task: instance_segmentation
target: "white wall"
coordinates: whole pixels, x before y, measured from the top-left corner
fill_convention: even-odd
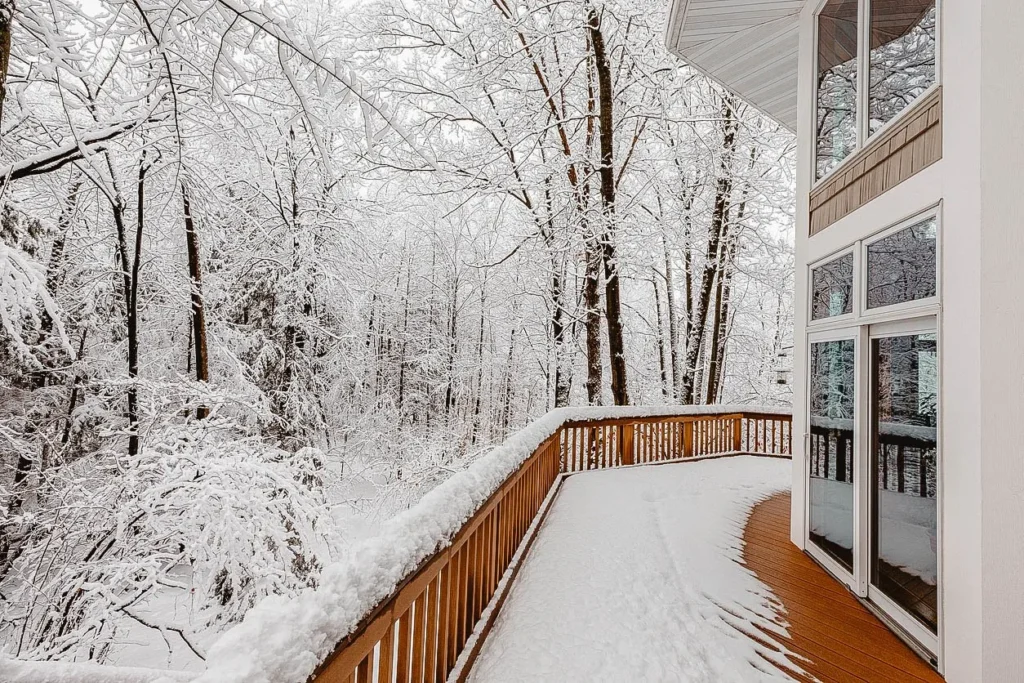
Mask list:
[[[1024,2],[1014,0],[968,0],[980,5],[981,47],[980,145],[981,149],[980,345],[982,393],[980,402],[982,530],[983,681],[1024,681],[1024,125],[1024,48],[1020,39],[1024,32]]]
[[[943,0],[942,24],[944,109],[943,114],[943,164],[947,170],[943,185],[943,327],[941,336],[942,468],[943,505],[942,516],[943,572],[944,671],[948,681],[970,683],[981,681],[982,623],[981,577],[982,565],[981,542],[981,355],[980,312],[981,289],[980,234],[981,221],[979,68],[981,37],[978,0]]]

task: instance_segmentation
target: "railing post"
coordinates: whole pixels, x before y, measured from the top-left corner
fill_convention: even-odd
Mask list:
[[[621,465],[633,465],[635,461],[633,445],[634,441],[634,424],[619,425],[618,441],[620,461]]]
[[[683,423],[683,458],[693,457],[693,448],[694,424],[692,420],[688,420]]]
[[[740,415],[733,418],[733,451],[740,452],[743,450],[742,445],[742,430],[743,416]]]

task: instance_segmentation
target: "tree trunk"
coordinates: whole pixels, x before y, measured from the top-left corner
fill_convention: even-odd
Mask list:
[[[459,282],[456,274],[452,292],[452,296],[449,306],[449,319],[448,330],[449,340],[447,374],[447,381],[445,395],[445,412],[446,418],[450,417],[451,413],[455,406],[454,386],[455,380],[455,362],[458,351],[457,338],[457,303]]]
[[[550,294],[552,303],[551,322],[552,337],[555,359],[554,395],[554,408],[569,406],[572,377],[572,365],[566,362],[567,343],[565,339],[566,333],[565,314],[565,289],[563,269],[555,238],[555,227],[551,203],[550,177],[546,180],[545,191],[545,207],[546,215],[544,221],[538,220],[538,224],[541,229],[541,233],[548,251],[551,271]]]
[[[721,393],[724,375],[724,360],[728,337],[730,313],[731,281],[735,268],[735,261],[739,238],[738,230],[742,228],[750,187],[748,182],[744,187],[737,209],[735,224],[726,224],[723,228],[723,246],[721,250],[722,258],[718,277],[711,357],[708,382],[707,404],[716,403]],[[752,146],[748,171],[753,171],[758,155],[757,148]]]
[[[678,355],[678,340],[677,317],[675,302],[674,279],[671,255],[665,235],[662,236],[664,253],[666,293],[666,304],[668,324],[669,370],[669,379],[672,398],[678,398],[678,382],[679,378]]]
[[[661,384],[663,396],[667,398],[670,396],[669,382],[668,373],[666,365],[666,347],[662,317],[659,288],[656,279],[652,279],[651,282],[653,287],[654,293],[656,320],[656,333]]]
[[[404,410],[406,375],[406,369],[407,363],[406,359],[408,339],[409,317],[409,304],[411,288],[411,258],[406,265],[406,285],[403,306],[403,316],[402,339],[400,346],[399,375],[397,405],[401,414]]]
[[[471,440],[472,445],[476,443],[481,424],[481,416],[483,381],[483,365],[486,305],[486,276],[484,276],[481,283],[480,300],[480,321],[478,334],[477,355],[477,372],[476,391],[473,414],[473,428]]]
[[[601,159],[599,171],[602,206],[601,244],[605,278],[605,293],[606,317],[608,330],[612,396],[615,405],[629,405],[629,399],[621,311],[621,300],[619,272],[614,239],[615,193],[616,182],[613,157],[614,145],[614,123],[612,75],[606,53],[600,19],[595,8],[591,5],[588,9],[588,26],[598,84],[599,114],[599,144]]]
[[[732,98],[728,96],[723,102],[723,134],[722,155],[703,271],[691,319],[691,330],[687,341],[686,360],[683,376],[681,399],[683,404],[693,404],[699,385],[696,380],[698,362],[702,355],[711,296],[719,268],[722,237],[728,222],[730,201],[732,190],[732,160],[735,149],[737,125],[734,114]]]
[[[721,350],[724,346],[725,332],[725,318],[723,314],[727,314],[726,294],[724,288],[726,276],[728,249],[723,249],[720,257],[719,270],[715,288],[715,298],[714,315],[712,323],[712,337],[709,349],[709,362],[707,380],[707,391],[704,402],[709,405],[713,404],[718,394],[718,385],[720,377],[720,368]]]
[[[600,297],[601,257],[595,235],[588,235],[585,241],[585,250],[586,266],[584,284],[585,321],[588,371],[586,385],[589,405],[600,405],[602,401],[602,377],[603,371],[601,353],[601,320]]]
[[[191,317],[196,377],[199,382],[209,382],[209,376],[205,311],[202,289],[202,274],[200,248],[189,196],[183,183],[181,189],[182,196],[189,272],[191,287]],[[197,408],[197,419],[205,419],[209,414],[209,407],[201,404]]]
[[[11,47],[11,28],[15,6],[14,0],[0,0],[0,123],[2,125],[4,104],[6,97],[6,77],[8,72]]]
[[[145,178],[148,167],[143,153],[139,166],[137,185],[137,219],[134,250],[129,271],[125,272],[126,284],[126,312],[128,371],[129,381],[127,398],[129,426],[129,455],[137,455],[140,447],[138,397],[139,353],[138,332],[139,324],[138,301],[138,288],[141,260],[145,203]],[[119,239],[123,241],[122,250],[126,257],[127,245],[122,211],[115,211],[115,223],[118,224]]]

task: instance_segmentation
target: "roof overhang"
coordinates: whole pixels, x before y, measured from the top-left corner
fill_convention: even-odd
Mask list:
[[[670,51],[788,129],[795,132],[797,123],[797,90],[799,31],[799,18],[806,0],[673,0],[666,32],[666,45]]]

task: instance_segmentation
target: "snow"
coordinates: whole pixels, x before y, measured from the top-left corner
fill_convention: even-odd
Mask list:
[[[191,675],[178,672],[158,671],[150,669],[129,667],[115,667],[84,663],[30,662],[0,659],[0,680],[4,683],[180,683],[188,680]]]
[[[759,501],[789,487],[792,469],[789,461],[750,457],[733,458],[588,473],[567,478],[470,675],[473,683],[500,683],[506,681],[618,681],[629,680],[709,682],[787,680],[787,675],[760,657],[759,653],[778,663],[780,656],[734,628],[748,620],[778,634],[782,618],[769,590],[742,563],[742,532],[751,508]]]
[[[191,678],[194,683],[304,683],[335,645],[358,625],[363,616],[391,594],[401,581],[437,550],[447,545],[466,521],[529,456],[566,421],[741,413],[789,415],[788,411],[768,407],[716,406],[608,407],[565,408],[551,411],[427,493],[417,504],[383,524],[379,534],[354,545],[346,556],[324,568],[317,588],[304,590],[292,598],[276,595],[265,598],[246,614],[242,622],[225,632],[208,650],[206,671]],[[702,522],[679,536],[710,544],[723,544],[718,558],[690,558],[704,588],[716,588],[720,596],[731,594],[735,587],[750,593],[735,606],[741,612],[770,623],[774,616],[767,604],[767,590],[738,565],[731,566],[739,551],[727,542],[756,500],[789,485],[789,462],[742,458],[734,461],[745,465],[736,471],[748,473],[733,482],[731,475],[707,479],[716,469],[708,463],[689,464],[686,477],[665,477],[670,487],[655,487],[665,499],[662,512],[690,518],[697,514]],[[630,481],[675,473],[674,466],[666,465],[651,469],[639,468],[621,471],[602,481]],[[726,646],[735,636],[705,646],[689,642],[688,647],[716,652],[709,661],[719,667],[725,652],[751,654],[750,650]],[[82,678],[75,681],[156,681],[142,670],[121,669],[117,671],[143,671],[134,678]],[[56,683],[60,678],[33,677],[35,670],[25,668],[22,683]],[[620,524],[619,530],[648,536],[654,529],[647,519],[644,528],[636,531]],[[710,490],[700,493],[701,487],[710,485],[733,494],[719,499]],[[707,601],[694,593],[692,610],[708,610]],[[729,617],[712,609],[713,617],[724,625]],[[679,494],[672,504],[673,489]],[[623,499],[622,505],[636,504]]]
[[[318,589],[305,591],[292,599],[272,595],[255,606],[238,625],[226,632],[210,649],[207,659],[207,671],[195,680],[199,683],[303,683],[340,640],[355,628],[363,616],[392,593],[400,582],[431,554],[448,544],[458,530],[501,484],[549,437],[566,421],[751,412],[786,415],[776,408],[741,406],[668,407],[601,407],[567,408],[551,411],[431,491],[416,505],[383,524],[380,534],[355,546],[347,556],[324,569]]]

